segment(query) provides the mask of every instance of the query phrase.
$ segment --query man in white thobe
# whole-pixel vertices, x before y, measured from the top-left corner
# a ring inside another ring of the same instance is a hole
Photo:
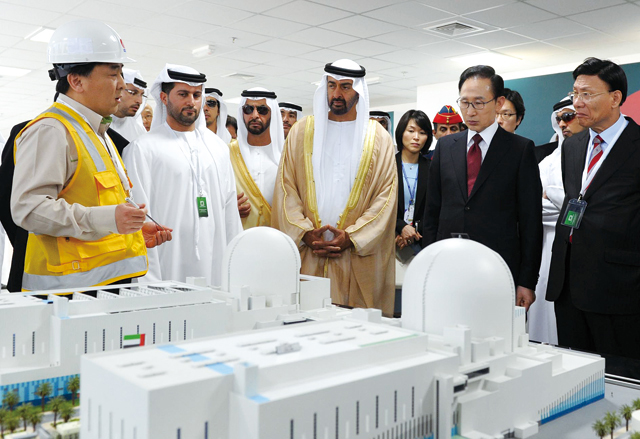
[[[226,126],[226,121],[228,112],[226,104],[222,99],[223,94],[218,88],[205,88],[204,114],[207,128],[216,134],[227,145],[231,142],[232,138]]]
[[[150,215],[162,224],[170,224],[174,231],[172,245],[149,252],[149,272],[144,280],[168,280],[185,281],[186,277],[204,277],[209,285],[221,285],[221,265],[226,246],[242,229],[237,204],[237,198],[228,148],[214,133],[207,129],[202,112],[204,75],[189,67],[167,64],[153,84],[150,93],[158,104],[150,132],[127,147],[123,157],[133,184],[133,193],[136,204],[144,203],[151,207]]]
[[[146,105],[146,93],[147,84],[143,79],[139,71],[127,68],[123,68],[123,77],[126,85],[116,112],[112,117],[112,124],[109,126],[128,141],[132,142],[142,135],[147,133],[142,121],[142,112]]]

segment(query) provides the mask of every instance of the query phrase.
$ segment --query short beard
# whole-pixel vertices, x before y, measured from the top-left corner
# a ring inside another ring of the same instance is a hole
[[[247,123],[246,127],[249,133],[253,135],[260,135],[264,133],[270,126],[271,119],[268,119],[265,125],[264,125],[259,129],[250,128],[251,120]]]
[[[194,124],[197,119],[199,115],[200,111],[197,107],[193,107],[194,111],[194,115],[189,117],[182,114],[182,111],[185,107],[182,109],[178,109],[172,104],[170,100],[167,100],[167,111],[170,116],[177,122],[182,125],[188,127]]]
[[[347,102],[343,99],[339,99],[346,104],[340,109],[334,109],[333,105],[331,104],[337,99],[332,99],[329,103],[330,111],[334,114],[338,116],[340,116],[348,113],[358,101],[359,99],[359,94],[356,94],[353,99],[352,99],[348,102]]]

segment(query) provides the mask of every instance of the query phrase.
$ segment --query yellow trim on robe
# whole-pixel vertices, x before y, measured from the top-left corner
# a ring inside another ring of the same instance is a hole
[[[234,171],[237,191],[239,193],[243,192],[249,199],[251,206],[251,210],[249,216],[242,219],[243,228],[246,229],[259,226],[271,226],[271,207],[264,197],[250,173],[243,158],[238,142],[234,139],[229,144],[230,153],[232,166]]]

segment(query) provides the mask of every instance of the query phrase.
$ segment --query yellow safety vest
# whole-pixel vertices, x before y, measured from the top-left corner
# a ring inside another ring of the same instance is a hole
[[[246,229],[254,227],[271,225],[271,207],[264,197],[250,173],[243,158],[238,142],[234,139],[229,144],[232,167],[234,171],[237,193],[243,192],[248,197],[251,208],[249,216],[242,219],[243,228]]]
[[[139,231],[135,233],[123,235],[114,233],[96,241],[84,241],[70,237],[59,237],[29,233],[26,252],[23,279],[23,290],[29,291],[87,287],[109,284],[119,280],[144,275],[149,267],[143,233]],[[63,105],[56,103],[50,108],[30,122],[18,135],[14,147],[14,161],[17,140],[31,125],[44,118],[53,118],[62,123],[73,138],[78,154],[77,168],[69,183],[58,195],[58,199],[63,199],[70,204],[79,204],[87,207],[114,205],[125,203],[126,194],[110,155],[93,130],[78,113]]]

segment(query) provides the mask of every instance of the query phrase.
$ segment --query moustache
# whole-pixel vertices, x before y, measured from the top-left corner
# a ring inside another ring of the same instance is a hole
[[[346,100],[345,100],[342,98],[335,98],[331,100],[331,104],[332,106],[335,102],[339,102],[343,104],[344,105],[346,105]]]

